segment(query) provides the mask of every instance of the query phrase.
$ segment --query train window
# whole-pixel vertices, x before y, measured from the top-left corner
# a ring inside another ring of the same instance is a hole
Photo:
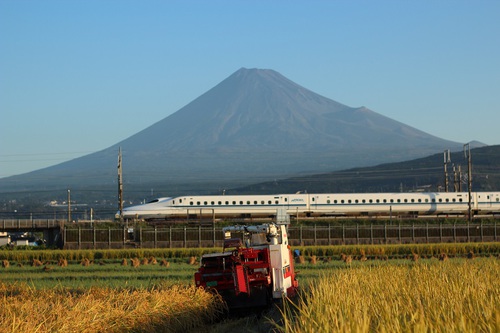
[[[204,205],[207,205],[207,201],[204,201]]]
[[[315,200],[314,196],[312,199],[313,203]]]
[[[255,199],[254,204],[255,205],[259,204],[258,203]]]
[[[390,199],[390,203],[393,203],[394,201],[394,199]]]
[[[182,199],[179,199],[179,203],[182,203]]]
[[[454,202],[456,202],[456,199],[454,198],[451,200]]]
[[[250,201],[247,201],[247,205],[250,205]]]
[[[366,202],[365,199],[362,199],[362,203],[365,203]]]
[[[440,197],[439,202],[442,202],[442,199]]]
[[[220,201],[218,201],[218,205],[222,205],[222,202]]]
[[[462,202],[462,198],[459,198],[459,202]],[[498,202],[498,197],[497,200]]]
[[[214,201],[211,201],[211,205],[214,205],[215,204]]]
[[[434,198],[432,198],[431,202],[434,203],[436,202],[436,199]]]
[[[235,205],[236,205],[236,201],[233,201],[232,204]]]
[[[191,207],[193,204],[192,200],[190,203]]]
[[[273,202],[270,200],[269,199],[268,204],[271,204]]]
[[[229,205],[229,202],[227,201],[225,201],[225,205]]]
[[[356,198],[355,203],[359,203],[359,200],[357,199]]]
[[[284,201],[287,202],[287,198],[285,198]]]
[[[280,202],[277,200],[275,200],[275,204],[278,204]]]
[[[339,202],[336,200],[334,200],[334,204],[337,204]]]
[[[407,203],[408,201],[408,199],[404,199],[404,202]]]
[[[499,198],[496,198],[496,201],[499,202],[500,200]],[[460,200],[461,202],[461,199]]]
[[[446,198],[446,202],[449,202],[449,200],[450,199]]]
[[[261,204],[264,204],[266,202],[263,200],[262,199]]]
[[[400,203],[401,201],[401,199],[397,199],[397,202]]]
[[[199,206],[200,204],[199,200],[196,204],[197,205]]]
[[[385,199],[383,199],[383,203],[386,203],[388,201]]]
[[[414,203],[416,201],[413,199],[411,199],[411,202]]]
[[[341,200],[341,202],[343,205],[345,201],[343,200]]]
[[[349,198],[348,203],[350,204],[352,202]]]
[[[242,205],[243,205],[243,201],[240,201],[239,204]]]
[[[487,197],[488,201],[490,198],[489,194]]]
[[[418,199],[418,202],[421,203],[423,201],[420,199]]]
[[[426,198],[425,201],[427,203],[430,201]]]
[[[173,204],[175,205],[175,200],[173,200],[172,203]]]
[[[327,204],[330,204],[331,203],[329,199],[327,200]]]

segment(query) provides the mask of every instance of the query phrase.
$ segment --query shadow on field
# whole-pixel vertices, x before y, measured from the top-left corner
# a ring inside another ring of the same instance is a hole
[[[277,304],[273,304],[270,308],[263,310],[249,310],[246,312],[241,311],[237,313],[232,313],[218,322],[206,328],[202,333],[230,333],[234,332],[243,333],[257,333],[280,332],[276,327],[275,323],[280,324],[282,317]]]

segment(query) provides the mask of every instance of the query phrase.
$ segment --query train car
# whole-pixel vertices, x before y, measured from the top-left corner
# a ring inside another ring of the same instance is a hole
[[[292,216],[365,216],[410,214],[414,216],[423,215],[452,215],[467,214],[469,207],[469,194],[465,192],[417,192],[415,193],[334,193],[312,194],[305,193],[265,195],[233,195],[187,196],[159,198],[145,204],[128,207],[123,210],[123,218],[128,219],[141,219],[145,220],[174,218],[207,217],[215,218],[232,217],[248,218],[255,217],[271,217],[275,215],[278,208],[284,209]],[[471,210],[474,215],[500,214],[500,192],[471,192]]]

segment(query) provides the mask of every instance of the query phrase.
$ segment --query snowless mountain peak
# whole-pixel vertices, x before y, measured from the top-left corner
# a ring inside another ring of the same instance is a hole
[[[241,68],[179,110],[147,128],[104,150],[30,174],[35,178],[22,180],[36,186],[37,179],[50,179],[54,184],[64,180],[64,187],[71,183],[70,178],[77,174],[83,179],[100,179],[109,171],[111,182],[115,180],[117,150],[121,146],[123,153],[125,174],[136,174],[142,182],[198,182],[218,184],[223,180],[235,179],[241,182],[272,177],[284,178],[299,173],[329,172],[341,169],[407,160],[433,154],[444,149],[461,149],[462,145],[433,136],[375,112],[366,107],[350,107],[318,94],[290,80],[273,69]]]

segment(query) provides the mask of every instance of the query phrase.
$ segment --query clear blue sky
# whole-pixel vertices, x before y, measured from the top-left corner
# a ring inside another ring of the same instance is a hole
[[[31,171],[103,149],[122,140],[173,113],[226,78],[241,67],[274,69],[295,82],[317,93],[352,107],[365,106],[379,113],[439,137],[464,143],[474,139],[491,145],[500,143],[500,1],[425,0],[421,1],[357,1],[129,1],[123,0],[47,1],[0,0],[0,177]]]

